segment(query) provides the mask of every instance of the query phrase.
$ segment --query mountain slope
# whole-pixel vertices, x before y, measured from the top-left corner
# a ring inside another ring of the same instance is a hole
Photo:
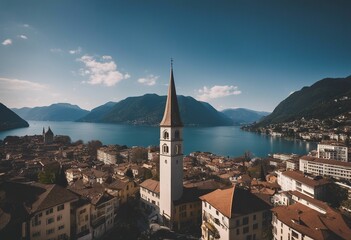
[[[100,116],[96,115],[92,118],[88,115],[78,121],[89,121],[91,120],[99,122],[116,123],[138,124],[153,125],[159,124],[162,118],[166,101],[166,96],[159,96],[155,94],[146,94],[146,95],[135,97],[129,97],[117,103],[108,111]],[[227,125],[231,125],[232,121],[228,118],[216,110],[210,105],[205,105],[191,97],[178,96],[178,100],[181,117],[184,125],[208,126]],[[95,109],[105,106],[106,110],[109,106],[106,106],[106,104]],[[91,113],[95,112],[93,109]]]
[[[266,112],[250,110],[251,109],[240,108],[236,108],[238,109],[226,109],[221,112],[224,114],[232,120],[234,124],[249,124],[260,120],[265,116],[269,115],[271,113]]]
[[[74,121],[81,118],[90,112],[82,109],[76,105],[72,105],[67,103],[56,103],[58,104],[53,104],[49,106],[30,108],[11,109],[23,118],[27,120],[48,121]]]
[[[105,104],[100,106],[93,109],[86,115],[78,120],[78,121],[85,122],[101,122],[103,117],[111,110],[116,103],[117,102],[108,102]]]
[[[296,91],[280,103],[269,116],[265,117],[259,124],[259,126],[263,126],[272,123],[289,122],[303,117],[307,119],[314,118],[323,119],[336,116],[351,111],[351,76],[344,78],[327,78],[319,81],[309,87],[303,87],[300,91]]]
[[[24,127],[28,127],[29,126],[28,122],[27,122],[21,118],[19,116],[4,105],[1,102],[0,105],[0,131],[5,130],[11,129]]]

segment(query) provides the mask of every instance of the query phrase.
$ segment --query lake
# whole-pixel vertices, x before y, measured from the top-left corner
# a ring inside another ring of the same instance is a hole
[[[316,148],[316,143],[306,142],[298,140],[289,140],[243,131],[237,126],[222,126],[218,127],[184,127],[184,153],[187,154],[194,151],[206,151],[225,156],[241,156],[246,151],[251,151],[255,156],[262,157],[272,153],[287,153],[306,154],[310,151]],[[114,124],[94,123],[66,122],[33,121],[28,121],[31,127],[4,131],[0,132],[0,139],[4,139],[7,135],[20,136],[42,134],[43,127],[47,128],[50,126],[55,135],[67,135],[71,137],[72,141],[81,140],[85,142],[92,140],[99,140],[105,144],[115,144],[131,146],[140,146],[159,145],[159,128],[154,126],[141,126]]]

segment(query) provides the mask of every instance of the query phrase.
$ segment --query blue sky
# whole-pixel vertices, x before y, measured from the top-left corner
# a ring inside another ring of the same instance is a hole
[[[110,101],[118,101],[130,96],[137,96],[147,93],[166,94],[169,77],[170,58],[174,57],[174,71],[177,93],[208,102],[218,109],[241,107],[257,110],[270,111],[291,93],[326,77],[343,77],[351,75],[351,1],[298,1],[267,0],[217,1],[164,0],[160,1],[63,1],[34,1],[0,0],[0,101],[9,107],[42,106],[60,102],[70,102],[88,110]]]

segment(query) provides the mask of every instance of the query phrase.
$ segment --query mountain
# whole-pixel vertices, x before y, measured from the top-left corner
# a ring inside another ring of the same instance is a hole
[[[159,124],[162,118],[166,101],[166,96],[159,96],[155,94],[146,94],[146,95],[135,97],[129,97],[115,104],[111,107],[112,104],[106,104],[92,110],[91,113],[79,120],[80,121],[94,122],[119,123],[153,125]],[[232,125],[232,121],[221,113],[214,109],[211,105],[200,102],[191,97],[177,96],[178,100],[181,117],[184,125],[205,126]],[[97,114],[99,110],[103,110],[101,115]]]
[[[309,87],[304,87],[300,90],[293,93],[279,104],[272,113],[263,119],[257,126],[264,126],[271,123],[288,122],[303,118],[308,119],[314,118],[324,119],[336,116],[351,111],[351,76],[344,78],[326,78],[319,81]]]
[[[12,110],[24,119],[28,120],[47,121],[74,121],[81,118],[90,112],[82,109],[76,105],[72,105],[68,103],[56,103],[58,104],[53,104],[49,106],[40,107],[28,108],[27,107],[18,109],[14,108]]]
[[[264,117],[270,114],[269,112],[257,111],[252,110],[243,108],[238,108],[236,109],[226,109],[221,112],[232,120],[234,125],[248,124],[259,121],[260,120]]]
[[[29,126],[28,122],[27,122],[21,118],[14,112],[1,103],[0,104],[0,131],[17,128],[25,127],[29,127]]]
[[[102,118],[111,110],[116,103],[117,102],[108,102],[105,104],[100,106],[93,109],[86,115],[82,118],[78,120],[80,121],[85,122],[102,122],[103,120]]]

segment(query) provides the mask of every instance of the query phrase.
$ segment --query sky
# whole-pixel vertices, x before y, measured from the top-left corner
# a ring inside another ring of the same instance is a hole
[[[351,75],[351,1],[332,0],[328,1],[298,0],[239,0],[224,1],[204,0],[121,1],[97,0],[40,0],[0,0],[0,102],[11,108],[45,106],[60,102],[68,102],[89,110],[110,101],[119,101],[131,96],[138,96],[148,93],[166,95],[170,69],[170,58],[174,59],[174,75],[178,95],[191,96],[199,100],[208,102],[219,110],[242,107],[262,111],[273,111],[276,106],[293,92],[327,77],[345,77]]]

